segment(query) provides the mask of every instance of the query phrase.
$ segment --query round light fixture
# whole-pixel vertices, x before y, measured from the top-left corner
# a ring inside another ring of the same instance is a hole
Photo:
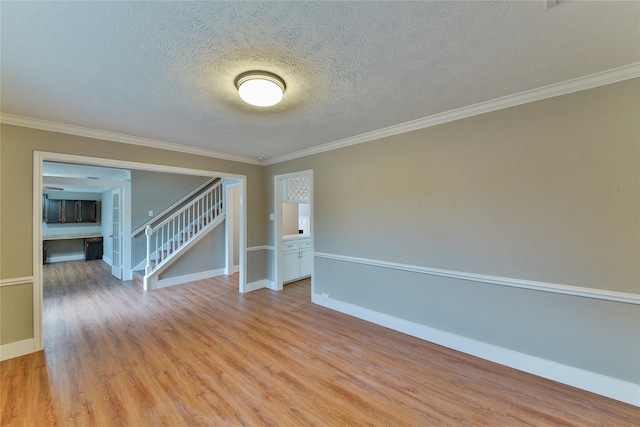
[[[275,74],[264,71],[248,71],[237,76],[235,80],[235,84],[238,90],[239,95],[243,101],[254,106],[263,107],[273,106],[281,101],[286,87],[284,80]]]

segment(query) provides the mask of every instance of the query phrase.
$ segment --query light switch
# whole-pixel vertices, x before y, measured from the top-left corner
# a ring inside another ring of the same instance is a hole
[[[269,216],[271,221],[274,221],[275,219],[275,215],[274,213],[270,213],[270,215]]]
[[[153,217],[154,213],[153,210],[149,210],[148,212],[148,216],[151,217]]]

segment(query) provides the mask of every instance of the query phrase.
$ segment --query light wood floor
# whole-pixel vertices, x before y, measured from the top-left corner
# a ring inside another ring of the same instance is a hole
[[[531,426],[583,425],[630,426],[640,423],[640,409],[459,353],[311,304],[309,280],[288,285],[279,293],[264,289],[243,295],[237,292],[237,277],[222,277],[144,293],[139,282],[120,282],[111,278],[103,261],[79,262],[45,265],[44,327],[45,351],[1,363],[1,426],[234,426],[345,425],[452,426],[456,425]]]

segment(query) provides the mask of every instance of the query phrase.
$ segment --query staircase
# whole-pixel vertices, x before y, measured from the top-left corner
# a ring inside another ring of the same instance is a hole
[[[145,230],[147,242],[145,274],[143,279],[144,289],[149,290],[157,288],[159,274],[167,268],[185,252],[224,220],[225,214],[223,203],[223,191],[222,180],[216,183],[186,205],[155,226],[148,225]]]

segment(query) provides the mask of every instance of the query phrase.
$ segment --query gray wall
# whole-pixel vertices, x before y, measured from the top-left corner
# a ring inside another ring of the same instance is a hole
[[[225,244],[225,225],[224,221],[212,230],[162,273],[159,275],[159,279],[164,279],[214,270],[225,268],[225,255],[226,251]]]
[[[273,212],[273,175],[312,169],[314,173],[314,243],[316,252],[510,278],[640,294],[640,187],[640,128],[640,78],[629,81],[536,102],[270,166],[264,179],[269,211]],[[314,291],[371,310],[516,351],[640,384],[640,306],[445,278],[315,257]]]
[[[293,235],[298,234],[298,203],[282,203],[282,235]]]
[[[190,192],[211,178],[208,177],[168,173],[138,170],[131,170],[131,195],[132,199],[131,208],[131,220],[132,230],[136,229],[151,219],[148,214],[148,210],[153,210],[155,215],[157,215]]]

